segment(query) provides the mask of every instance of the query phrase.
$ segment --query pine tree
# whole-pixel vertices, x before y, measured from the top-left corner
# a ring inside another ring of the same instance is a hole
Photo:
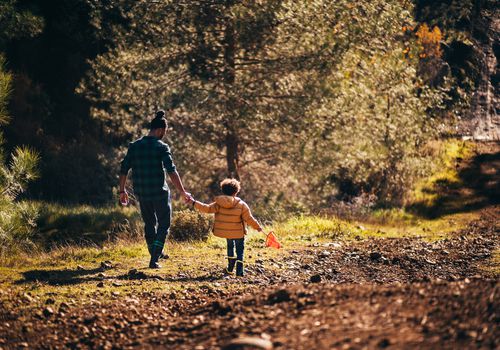
[[[36,225],[37,210],[34,205],[27,202],[16,201],[19,195],[24,192],[28,183],[36,179],[38,175],[37,171],[39,156],[37,152],[27,147],[16,147],[8,157],[4,152],[4,137],[0,129],[0,256],[19,248],[25,248],[32,245],[31,239]],[[0,3],[0,23],[2,30],[0,37],[0,50],[5,40],[26,36],[33,36],[40,32],[42,25],[41,19],[26,11],[21,12],[16,9],[16,0],[8,0]],[[7,108],[10,93],[12,76],[5,70],[5,59],[0,51],[0,127],[4,127],[10,120]]]

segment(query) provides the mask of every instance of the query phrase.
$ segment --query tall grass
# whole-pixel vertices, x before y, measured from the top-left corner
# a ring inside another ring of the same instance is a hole
[[[434,161],[432,165],[431,175],[418,182],[410,195],[409,206],[416,205],[427,207],[432,207],[436,202],[442,193],[441,188],[444,183],[449,187],[457,187],[461,185],[461,181],[458,173],[457,166],[460,161],[471,157],[474,147],[472,143],[455,139],[450,139],[436,144],[431,152],[434,154]]]
[[[39,217],[37,221],[37,232],[33,240],[44,249],[50,249],[55,246],[68,244],[91,245],[101,245],[106,242],[118,239],[132,239],[141,235],[142,226],[140,214],[134,207],[121,207],[117,206],[101,207],[94,207],[85,205],[79,206],[65,206],[43,202],[39,202]]]

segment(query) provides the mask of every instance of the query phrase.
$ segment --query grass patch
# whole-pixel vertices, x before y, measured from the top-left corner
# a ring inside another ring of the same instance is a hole
[[[133,207],[107,206],[109,207],[95,207],[83,205],[77,206],[65,206],[42,202],[35,202],[39,209],[39,216],[37,222],[37,231],[33,238],[39,247],[49,250],[60,245],[74,244],[81,245],[102,245],[106,242],[119,238],[129,238],[139,236],[142,228],[140,213]]]
[[[423,210],[435,207],[441,196],[450,190],[457,189],[464,185],[459,175],[458,165],[461,162],[472,157],[475,145],[471,142],[454,139],[450,139],[429,147],[429,151],[435,160],[432,166],[432,175],[422,180],[416,184],[415,189],[411,192],[408,207],[418,210]]]
[[[23,256],[18,263],[10,267],[0,267],[0,288],[10,297],[22,299],[27,292],[32,307],[42,307],[46,298],[56,298],[58,302],[79,303],[94,299],[99,300],[111,300],[119,295],[124,296],[151,291],[165,293],[183,291],[188,288],[217,283],[218,279],[214,279],[214,271],[222,271],[226,263],[226,240],[210,236],[206,242],[167,242],[165,250],[171,258],[161,261],[163,267],[157,271],[148,269],[149,255],[144,241],[119,241],[100,247],[80,247],[72,246],[60,247],[50,252],[40,253],[34,256]],[[273,259],[284,251],[273,250],[264,248],[264,236],[252,230],[247,238],[245,262],[252,265],[256,259]],[[141,273],[147,274],[148,278],[137,280],[127,278],[130,269],[136,269]],[[227,285],[228,290],[238,290],[246,286],[236,281]],[[109,270],[101,270],[100,266],[103,261],[111,261],[113,268]],[[104,284],[100,287],[96,287],[99,282]]]
[[[484,270],[494,275],[495,276],[500,276],[500,249],[496,248],[493,252],[491,257],[487,263],[480,267]]]

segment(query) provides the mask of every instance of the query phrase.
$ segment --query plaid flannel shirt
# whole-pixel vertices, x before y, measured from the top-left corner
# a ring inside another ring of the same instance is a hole
[[[134,192],[140,200],[157,200],[167,198],[169,190],[165,177],[165,170],[169,173],[175,172],[176,168],[173,161],[169,146],[155,137],[151,136],[144,136],[130,144],[126,155],[121,164],[120,174],[127,175],[130,169],[132,169],[132,176]]]

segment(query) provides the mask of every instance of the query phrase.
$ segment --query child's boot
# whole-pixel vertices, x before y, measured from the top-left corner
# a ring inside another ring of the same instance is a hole
[[[233,273],[234,268],[236,263],[236,257],[230,257],[229,255],[228,260],[228,266],[226,270],[226,272],[230,274]]]
[[[243,261],[239,260],[237,260],[236,263],[236,276],[244,276],[244,270]]]

